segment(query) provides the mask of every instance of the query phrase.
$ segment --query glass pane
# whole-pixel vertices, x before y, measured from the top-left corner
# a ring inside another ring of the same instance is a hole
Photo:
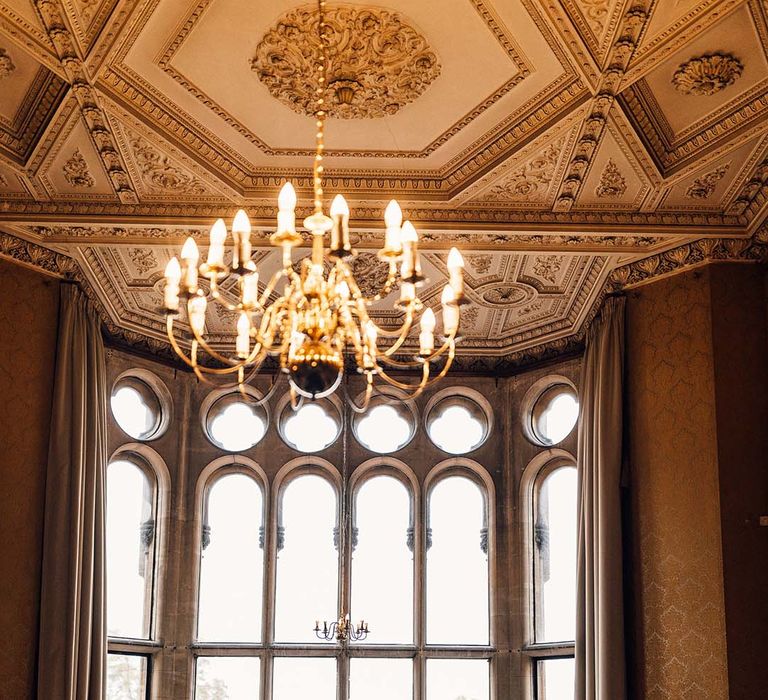
[[[339,432],[339,424],[321,403],[306,403],[295,413],[289,407],[284,413],[283,435],[288,444],[301,452],[317,452],[327,447],[334,442]]]
[[[201,657],[196,660],[195,700],[254,700],[258,698],[260,693],[260,659],[252,657]]]
[[[248,403],[241,398],[239,394],[230,394],[216,401],[211,407],[206,418],[206,426],[208,435],[214,444],[228,451],[241,451],[249,449],[258,443],[265,436],[267,423],[263,408]]]
[[[260,539],[260,531],[263,520],[263,497],[261,489],[255,480],[243,474],[230,474],[216,480],[208,495],[208,529],[204,531],[200,578],[198,638],[210,642],[256,642],[261,641],[264,554]]]
[[[469,452],[480,446],[487,436],[487,426],[484,412],[473,402],[466,400],[447,400],[438,404],[430,413],[428,420],[428,433],[430,438],[435,445],[446,452],[453,454],[461,454]]]
[[[276,597],[275,639],[280,642],[318,642],[314,629],[316,620],[335,620],[338,613],[337,589],[338,581],[338,555],[334,543],[334,530],[337,524],[336,493],[328,481],[316,475],[304,475],[291,481],[282,495],[282,530],[278,530],[278,547]]]
[[[477,485],[465,477],[449,477],[440,481],[433,489],[429,501],[429,522],[427,562],[427,641],[431,644],[487,644],[489,640],[489,601],[488,578],[487,535],[483,529],[483,496]]]
[[[413,555],[409,548],[410,496],[404,485],[393,477],[377,476],[363,483],[356,495],[356,509],[357,545],[353,551],[351,591],[352,595],[351,616],[354,624],[363,618],[372,628],[366,643],[382,644],[397,643],[411,643],[413,639]]]
[[[535,541],[536,607],[536,640],[542,642],[574,640],[575,636],[577,521],[577,473],[574,467],[563,467],[552,472],[541,482],[536,495],[536,520],[534,524]]]
[[[110,464],[107,471],[106,540],[107,568],[107,615],[108,635],[116,637],[147,638],[149,634],[153,583],[155,525],[154,512],[154,490],[142,470],[129,461],[117,461]]]
[[[546,389],[537,400],[533,408],[531,419],[534,434],[542,444],[551,445],[559,443],[569,435],[578,420],[579,410],[578,398],[573,388],[567,385],[559,384]]]
[[[352,658],[350,672],[350,700],[410,700],[413,696],[413,659],[394,659]]]
[[[109,653],[107,660],[107,700],[146,700],[146,671],[147,665],[145,657],[141,656],[113,654]]]
[[[538,681],[537,700],[573,700],[574,696],[575,665],[573,657],[565,659],[551,659],[538,662]]]
[[[336,660],[332,658],[304,658],[283,657],[274,659],[273,690],[273,700],[329,700],[336,700]]]
[[[357,438],[361,444],[370,450],[379,453],[388,453],[396,451],[402,447],[410,440],[413,430],[412,423],[409,419],[410,413],[407,408],[402,407],[398,408],[388,404],[380,404],[372,407],[356,422],[355,430]]]
[[[143,440],[152,437],[159,427],[160,419],[160,404],[154,393],[147,384],[134,378],[127,378],[118,382],[113,391],[110,402],[113,415],[120,428],[133,439]]]
[[[427,664],[427,700],[489,700],[490,695],[489,684],[489,662],[485,660],[445,659],[428,659]]]

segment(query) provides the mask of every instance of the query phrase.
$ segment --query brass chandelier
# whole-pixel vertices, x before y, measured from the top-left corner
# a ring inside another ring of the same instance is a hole
[[[295,225],[296,192],[290,182],[286,182],[279,193],[276,231],[270,237],[270,243],[282,251],[282,267],[260,288],[259,272],[252,258],[251,227],[246,211],[238,210],[232,223],[232,260],[229,266],[224,261],[228,230],[222,218],[212,225],[206,262],[201,263],[198,247],[191,237],[186,240],[179,258],[173,257],[166,267],[164,296],[168,337],[176,353],[203,381],[215,376],[236,375],[235,385],[247,384],[269,356],[277,357],[282,371],[287,373],[294,407],[305,397],[315,399],[332,394],[343,376],[345,354],[353,357],[358,371],[365,377],[366,385],[362,406],[353,405],[359,412],[367,409],[376,376],[413,398],[447,373],[454,359],[460,315],[459,308],[464,299],[463,260],[457,248],[451,249],[447,262],[449,282],[442,291],[442,339],[435,343],[435,313],[420,300],[416,291],[424,282],[418,248],[418,232],[408,220],[403,223],[400,206],[392,199],[384,213],[386,232],[383,248],[376,255],[388,265],[388,276],[381,290],[372,297],[364,297],[349,265],[355,254],[350,243],[349,209],[343,196],[335,195],[328,216],[323,213],[324,133],[326,114],[327,75],[325,0],[318,0],[320,47],[316,94],[316,151],[313,170],[314,212],[302,222],[312,237],[312,256],[303,260],[298,273],[293,267],[292,250],[304,242]],[[205,337],[207,309],[213,303],[237,314],[234,354],[214,349]],[[371,319],[368,309],[398,287],[400,294],[395,305],[405,316],[399,329],[383,329]],[[183,302],[191,332],[191,345],[188,353],[180,346],[173,326]],[[222,297],[220,283],[232,274],[237,278],[238,301],[234,305]],[[409,368],[421,370],[418,383],[400,382],[387,372]],[[419,354],[405,358],[405,342],[418,323]],[[205,352],[218,366],[200,363],[199,356]],[[211,286],[208,298],[199,284],[201,277]],[[286,283],[281,295],[274,297],[279,282]],[[326,235],[330,232],[330,246],[326,250]],[[443,363],[438,370],[431,367],[436,361]],[[337,90],[336,99],[345,99]]]

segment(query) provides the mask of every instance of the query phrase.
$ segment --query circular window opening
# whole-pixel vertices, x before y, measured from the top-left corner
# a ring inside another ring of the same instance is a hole
[[[438,401],[429,411],[427,419],[427,432],[432,442],[442,450],[451,454],[462,454],[470,452],[478,448],[487,438],[490,425],[488,414],[480,404],[465,396],[455,396]]]
[[[128,435],[134,439],[145,441],[159,436],[165,428],[163,412],[161,402],[155,390],[146,382],[136,376],[126,375],[119,378],[114,384],[110,402],[112,413],[119,427]]]
[[[281,418],[280,433],[287,444],[299,451],[308,453],[321,451],[331,445],[339,436],[341,424],[338,412],[333,404],[326,400],[306,402],[295,412],[288,401],[282,411]]]
[[[268,419],[265,409],[244,397],[240,391],[227,393],[214,399],[205,414],[204,423],[206,435],[213,444],[229,452],[239,452],[252,448],[263,438],[267,431]],[[248,395],[258,401],[258,395],[249,393],[246,388]]]
[[[558,383],[550,386],[540,393],[534,402],[529,414],[529,419],[530,432],[536,442],[544,446],[551,446],[559,443],[571,433],[578,419],[579,413],[579,405],[577,393],[573,387],[568,384]]]
[[[414,434],[415,418],[411,409],[403,402],[394,397],[378,397],[372,401],[367,411],[356,418],[353,428],[358,442],[369,450],[382,454],[394,452],[402,448],[409,443]]]

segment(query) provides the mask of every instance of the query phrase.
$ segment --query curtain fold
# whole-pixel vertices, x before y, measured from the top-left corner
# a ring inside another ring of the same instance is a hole
[[[76,285],[62,284],[55,382],[46,487],[38,676],[38,699],[51,700],[102,700],[105,694],[106,659],[105,514],[105,486],[107,455],[107,397],[105,359],[99,320]]]
[[[578,531],[576,658],[576,700],[625,700],[626,694],[622,560],[621,495],[624,334],[624,297],[611,297],[589,329],[581,378],[581,415],[578,434],[579,500]]]

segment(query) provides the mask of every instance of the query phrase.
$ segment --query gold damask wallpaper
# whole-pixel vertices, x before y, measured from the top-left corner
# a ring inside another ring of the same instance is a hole
[[[634,607],[633,673],[636,698],[651,700],[724,700],[729,697],[721,538],[721,528],[710,295],[710,268],[703,268],[652,283],[629,292],[627,326],[628,451],[631,487],[631,587]]]

